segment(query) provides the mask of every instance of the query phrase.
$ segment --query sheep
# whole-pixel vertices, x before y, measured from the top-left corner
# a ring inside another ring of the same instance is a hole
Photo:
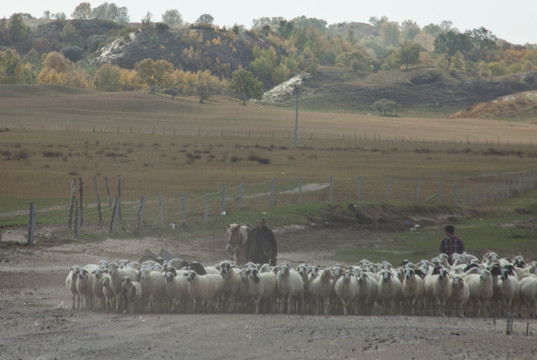
[[[143,300],[142,302],[145,309],[149,312],[160,312],[164,311],[166,296],[166,282],[162,272],[143,269],[139,271],[139,277],[142,288]]]
[[[260,273],[257,269],[254,268],[249,270],[249,284],[248,286],[249,294],[253,301],[255,306],[255,311],[258,315],[260,311],[260,305],[261,301],[265,301],[265,312],[268,312],[267,306],[267,302],[270,303],[272,298],[275,294],[277,283],[277,278],[275,274],[271,272]]]
[[[468,285],[470,292],[470,297],[469,301],[474,304],[474,310],[473,312],[475,316],[481,316],[481,311],[482,305],[488,305],[493,295],[493,277],[489,270],[483,268],[479,274],[470,274],[463,278]]]
[[[133,269],[126,269],[124,268],[120,269],[118,264],[114,263],[109,263],[109,272],[111,280],[110,285],[115,295],[115,300],[116,312],[118,312],[121,305],[121,301],[122,287],[121,280],[126,276],[130,277],[134,282],[139,280],[138,272]]]
[[[357,291],[357,298],[356,300],[360,313],[370,315],[376,302],[378,298],[378,282],[376,274],[367,271],[363,271],[358,268],[353,269],[353,273],[357,279],[358,288]]]
[[[95,306],[96,308],[98,303],[104,305],[105,296],[104,296],[102,283],[100,281],[105,273],[101,268],[92,271],[94,278],[93,286],[92,290],[94,298]]]
[[[72,266],[69,273],[66,278],[66,286],[67,290],[71,292],[72,296],[72,309],[75,310],[76,306],[75,302],[78,303],[79,296],[76,287],[77,280],[78,276],[78,272],[80,268],[76,265]]]
[[[94,275],[84,268],[79,270],[76,283],[76,289],[79,295],[78,302],[78,308],[80,309],[81,301],[83,301],[85,309],[92,309],[94,304],[93,297],[93,291]]]
[[[241,270],[233,265],[230,261],[226,261],[221,264],[220,269],[220,274],[224,280],[223,295],[223,302],[229,306],[228,311],[231,312],[235,311],[237,299],[239,295],[239,290],[241,283],[240,272]]]
[[[184,313],[187,309],[187,305],[189,296],[188,293],[188,283],[185,275],[187,271],[181,270],[179,272],[173,271],[168,271],[163,274],[165,281],[165,296],[169,301],[170,307],[170,312],[174,312],[178,310]]]
[[[464,306],[468,301],[470,297],[470,291],[468,286],[461,275],[454,275],[452,278],[452,285],[451,294],[449,300],[448,300],[452,308],[454,315],[458,317],[464,317]]]
[[[333,283],[334,275],[331,269],[325,269],[320,271],[319,275],[312,278],[308,286],[308,292],[311,296],[312,304],[314,308],[315,314],[319,314],[321,306],[323,307],[325,316],[329,314],[329,305],[330,297],[333,291]],[[313,272],[315,267],[312,267]]]
[[[498,285],[498,289],[500,294],[500,298],[503,306],[507,312],[512,312],[513,308],[513,302],[519,298],[520,293],[519,282],[516,276],[508,269],[504,268],[501,275]]]
[[[423,280],[417,273],[415,269],[408,267],[410,268],[406,268],[405,273],[401,287],[402,295],[409,308],[410,315],[415,315],[416,305],[418,303],[421,301],[424,295],[424,284]]]
[[[528,311],[528,315],[533,318],[537,317],[537,276],[533,275],[530,275],[525,277],[520,280],[520,296],[523,303],[525,304]]]
[[[279,266],[279,270],[277,274],[277,288],[281,301],[281,307],[280,311],[283,312],[283,307],[287,302],[287,314],[289,315],[291,311],[291,303],[294,298],[295,300],[295,308],[297,313],[299,313],[299,302],[302,307],[302,314],[304,311],[304,284],[303,279],[300,274],[287,263],[283,263]]]
[[[356,277],[352,274],[351,269],[346,269],[342,274],[335,282],[334,287],[334,291],[337,296],[341,302],[343,307],[343,311],[344,315],[348,315],[348,308],[349,304],[353,303],[357,296],[358,292],[358,283]],[[356,307],[354,311],[356,314]]]
[[[446,303],[451,294],[451,279],[448,270],[444,268],[437,268],[430,274],[426,275],[424,279],[425,297],[429,305],[429,312],[434,315],[445,316],[445,309]]]
[[[384,310],[384,314],[392,314],[397,311],[397,305],[401,298],[401,284],[398,278],[389,270],[386,269],[379,272],[381,279],[378,284],[378,294],[379,298]]]
[[[127,275],[121,280],[125,307],[124,308],[124,313],[129,312],[129,304],[132,304],[132,309],[131,313],[138,312],[140,308],[140,302],[142,298],[142,288],[140,283],[136,281],[132,281]]]
[[[99,282],[101,283],[103,291],[104,299],[104,310],[108,313],[110,309],[115,309],[115,295],[110,283],[111,283],[111,278],[109,274],[104,274]]]
[[[188,292],[190,297],[193,301],[193,306],[195,311],[200,311],[201,303],[205,303],[208,311],[209,311],[211,307],[218,308],[218,304],[214,305],[217,301],[222,292],[224,284],[224,280],[220,274],[214,274],[198,275],[194,270],[190,270],[186,273],[188,284]]]

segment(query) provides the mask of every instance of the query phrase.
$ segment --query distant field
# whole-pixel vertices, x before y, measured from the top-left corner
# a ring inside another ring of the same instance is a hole
[[[88,189],[93,189],[92,179],[96,176],[114,178],[120,173],[124,182],[123,197],[137,200],[141,194],[179,197],[183,193],[199,194],[218,190],[223,183],[233,186],[242,182],[267,182],[273,177],[279,182],[295,182],[302,176],[305,182],[327,182],[330,175],[348,193],[355,192],[357,175],[383,189],[387,177],[414,181],[418,178],[431,182],[489,176],[534,170],[537,156],[537,125],[533,123],[467,119],[385,118],[360,114],[340,114],[299,112],[298,147],[294,147],[295,112],[250,104],[243,106],[240,101],[223,97],[212,97],[203,105],[195,98],[177,98],[173,101],[164,96],[141,93],[106,93],[57,87],[0,85],[0,129],[5,129],[0,134],[0,200],[0,212],[27,208],[27,202],[38,199],[48,204],[65,204],[70,194],[69,186],[71,179],[82,177]]]

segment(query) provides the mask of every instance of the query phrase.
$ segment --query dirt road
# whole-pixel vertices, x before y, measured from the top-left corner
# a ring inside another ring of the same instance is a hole
[[[163,248],[188,259],[195,259],[205,263],[213,263],[227,258],[224,248],[225,238],[223,234],[182,243],[172,239],[115,239],[102,242],[60,244],[55,246],[39,244],[31,248],[3,242],[0,247],[0,359],[294,359],[472,359],[537,359],[537,323],[532,319],[514,319],[512,335],[506,335],[506,319],[478,318],[455,319],[451,318],[397,316],[344,316],[221,314],[109,314],[101,312],[71,310],[71,298],[64,285],[69,267],[75,264],[82,265],[100,260],[139,259],[146,249],[156,252]],[[330,255],[333,249],[343,248],[357,235],[351,231],[316,230],[298,227],[277,230],[280,250],[279,261],[288,261],[294,264],[305,261],[323,265],[333,265]],[[331,238],[330,249],[323,245],[328,234]]]

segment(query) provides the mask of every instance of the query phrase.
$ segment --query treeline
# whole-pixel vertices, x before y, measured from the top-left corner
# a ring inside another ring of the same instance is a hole
[[[0,45],[4,46],[0,53],[0,83],[40,83],[87,87],[108,91],[151,89],[179,95],[198,95],[202,98],[211,94],[235,93],[245,98],[258,97],[260,82],[263,92],[303,71],[315,74],[319,66],[345,67],[361,76],[380,71],[405,70],[415,66],[436,67],[438,76],[447,71],[463,71],[475,77],[499,76],[537,70],[537,45],[515,45],[497,37],[483,27],[462,32],[452,26],[450,20],[421,27],[412,21],[394,22],[385,17],[370,19],[369,24],[349,23],[329,25],[322,19],[299,17],[289,20],[279,17],[254,19],[250,30],[239,24],[230,29],[215,27],[211,14],[202,14],[194,24],[186,24],[177,10],[169,10],[162,14],[162,22],[153,22],[149,12],[139,25],[126,25],[129,10],[108,4],[92,9],[89,3],[80,3],[71,16],[77,21],[88,21],[92,19],[106,19],[121,26],[107,33],[95,35],[89,44],[87,36],[81,36],[81,30],[59,16],[55,16],[61,30],[56,43],[45,46],[47,39],[29,37],[30,30],[23,25],[22,14],[15,14],[9,19],[0,20]],[[115,39],[126,38],[133,33],[146,35],[143,47],[150,54],[147,59],[139,58],[131,65],[121,67],[109,64],[97,67],[80,60]],[[190,45],[176,54],[169,54],[171,45],[163,42],[167,33]],[[168,59],[160,55],[168,50]],[[244,44],[245,35],[249,40]]]

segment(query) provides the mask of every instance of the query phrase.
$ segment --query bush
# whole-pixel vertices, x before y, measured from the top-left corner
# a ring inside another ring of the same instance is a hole
[[[441,79],[442,75],[441,71],[440,71],[436,69],[432,69],[419,74],[413,77],[410,81],[415,84],[426,84],[433,83]]]
[[[60,52],[64,55],[65,59],[66,58],[73,62],[77,62],[78,61],[82,58],[83,50],[78,46],[70,46],[65,48]]]

